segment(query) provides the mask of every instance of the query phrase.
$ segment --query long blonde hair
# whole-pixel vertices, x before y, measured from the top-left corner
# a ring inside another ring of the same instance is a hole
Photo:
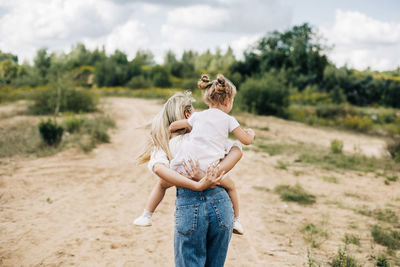
[[[164,105],[161,111],[156,115],[152,121],[151,125],[150,140],[147,144],[142,154],[138,158],[138,164],[144,163],[150,160],[151,152],[155,149],[162,149],[166,153],[169,160],[172,160],[172,157],[169,146],[169,141],[171,137],[171,133],[169,129],[170,124],[175,121],[183,119],[186,119],[185,112],[192,113],[193,109],[192,103],[195,101],[192,97],[190,92],[186,92],[182,93],[177,93],[170,97]],[[180,134],[183,134],[187,131],[184,129],[177,132]]]

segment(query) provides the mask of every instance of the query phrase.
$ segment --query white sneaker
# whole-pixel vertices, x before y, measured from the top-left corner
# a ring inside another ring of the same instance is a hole
[[[133,223],[133,224],[137,226],[141,226],[145,227],[153,225],[152,224],[152,218],[150,217],[141,215],[141,216],[135,219]]]
[[[233,233],[241,235],[245,234],[244,233],[244,231],[239,219],[237,218],[234,219]]]

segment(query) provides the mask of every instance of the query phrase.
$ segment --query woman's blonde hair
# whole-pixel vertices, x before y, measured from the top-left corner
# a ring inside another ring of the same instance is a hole
[[[210,81],[209,75],[203,74],[198,82],[198,88],[205,90],[203,97],[206,104],[211,105],[222,105],[226,99],[232,99],[236,94],[236,87],[226,78],[222,74],[218,74],[217,79],[212,81]]]
[[[186,119],[185,112],[192,113],[193,109],[192,103],[195,101],[192,97],[190,92],[186,92],[182,93],[177,93],[170,97],[164,105],[161,111],[156,115],[152,121],[151,125],[150,140],[146,146],[142,154],[138,158],[138,163],[144,163],[150,160],[151,152],[155,149],[162,149],[166,153],[169,160],[172,160],[172,158],[169,146],[169,141],[171,137],[171,133],[169,129],[170,124],[175,121],[179,120]],[[183,134],[187,131],[184,129],[177,132]]]

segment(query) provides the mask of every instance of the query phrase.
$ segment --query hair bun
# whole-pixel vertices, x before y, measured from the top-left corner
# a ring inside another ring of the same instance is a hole
[[[206,83],[210,82],[210,79],[208,75],[204,74],[202,75],[200,80],[204,82],[208,82]]]
[[[221,74],[218,74],[217,79],[216,91],[219,92],[227,92],[227,89],[225,85],[226,85],[226,81],[225,77]]]
[[[198,82],[198,88],[204,90],[210,87],[212,83],[211,81],[210,83],[210,79],[208,75],[204,74],[203,74]]]

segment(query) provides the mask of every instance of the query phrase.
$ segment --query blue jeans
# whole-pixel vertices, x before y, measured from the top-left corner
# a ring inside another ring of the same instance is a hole
[[[227,252],[233,229],[233,221],[234,215],[231,201],[225,189],[221,187],[211,188],[205,190],[201,192],[193,191],[189,189],[178,187],[177,194],[175,216],[175,231],[174,240],[175,262],[176,267],[209,266],[219,267],[224,265]]]

